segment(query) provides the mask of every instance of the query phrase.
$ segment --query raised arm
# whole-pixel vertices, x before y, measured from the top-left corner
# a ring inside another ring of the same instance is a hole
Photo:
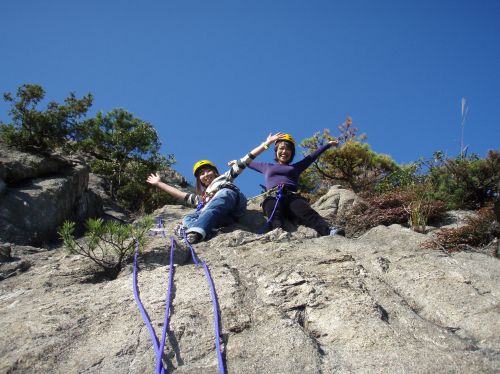
[[[251,150],[249,154],[254,158],[263,153],[267,148],[268,150],[269,146],[284,135],[284,133],[279,132],[275,134],[270,133],[265,141],[263,142],[252,150]],[[231,166],[237,163],[237,160],[232,160],[228,162],[228,165]]]
[[[172,196],[179,199],[186,199],[184,198],[188,195],[187,193],[180,190],[161,181],[161,179],[158,173],[153,173],[147,178],[147,182],[156,187],[166,192]]]
[[[256,157],[268,149],[269,146],[284,135],[284,133],[279,132],[275,134],[270,133],[267,137],[266,141],[263,142],[258,146],[251,151],[249,152],[255,157]]]

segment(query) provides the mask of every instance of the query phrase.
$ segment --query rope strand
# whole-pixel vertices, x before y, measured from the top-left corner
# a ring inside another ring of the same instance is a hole
[[[221,336],[219,321],[218,305],[216,292],[214,284],[208,266],[202,261],[197,261],[197,256],[192,245],[188,242],[185,231],[183,233],[184,240],[190,250],[192,255],[193,261],[197,267],[202,266],[204,270],[206,279],[209,286],[211,292],[214,315],[214,323],[215,341],[217,353],[219,370],[219,374],[225,374],[224,363],[220,344]]]
[[[159,343],[155,332],[150,319],[140,299],[139,292],[137,284],[137,258],[139,250],[139,245],[136,239],[136,246],[134,258],[133,281],[133,291],[135,300],[148,331],[151,339],[154,350],[157,357],[161,355],[159,349]],[[164,374],[164,369],[161,363],[161,373]]]
[[[137,259],[139,252],[139,243],[135,239],[134,269],[133,270],[133,292],[136,303],[149,333],[156,356],[156,374],[165,374],[167,365],[163,363],[163,356],[169,324],[170,311],[172,295],[174,270],[173,265],[173,254],[175,247],[175,242],[173,236],[171,237],[170,259],[168,288],[165,305],[164,323],[161,336],[161,340],[159,341],[151,322],[150,318],[141,302],[137,282],[137,276],[138,272]],[[203,261],[199,260],[192,246],[187,240],[185,231],[183,229],[182,233],[184,240],[190,249],[193,261],[196,267],[202,266],[209,286],[211,295],[214,315],[214,321],[215,343],[217,352],[219,371],[220,374],[225,374],[224,361],[222,355],[221,343],[220,318],[218,311],[219,309],[216,292],[213,280],[208,267]],[[159,218],[158,229],[154,229],[155,234],[160,230],[165,238],[165,230],[161,230],[163,221]]]
[[[156,373],[161,374],[162,372],[162,358],[164,350],[166,339],[167,332],[169,327],[169,321],[171,301],[171,294],[173,286],[173,277],[174,273],[173,260],[173,255],[175,246],[173,237],[171,237],[170,261],[169,270],[169,275],[168,288],[165,309],[163,330],[162,331],[161,342],[159,350],[160,354],[157,356]]]

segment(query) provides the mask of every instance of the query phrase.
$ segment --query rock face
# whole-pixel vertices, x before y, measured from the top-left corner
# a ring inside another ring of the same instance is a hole
[[[25,245],[39,245],[53,240],[56,236],[57,230],[65,219],[70,219],[81,222],[88,217],[98,216],[103,212],[99,197],[87,188],[89,175],[88,167],[81,165],[74,165],[69,161],[59,157],[34,155],[17,151],[0,146],[0,240]]]
[[[333,220],[338,216],[340,217],[345,216],[350,209],[356,204],[362,201],[355,193],[340,186],[336,185],[331,187],[328,192],[319,199],[313,206],[323,217]]]
[[[343,217],[358,203],[363,200],[353,192],[336,185],[331,187],[329,191],[314,203],[312,207],[330,223],[344,223],[342,222],[337,222],[339,217]],[[247,205],[248,211],[246,215],[240,219],[240,223],[248,229],[256,233],[262,232],[265,226],[266,220],[263,215],[261,205],[264,200],[265,196],[261,195],[254,198],[250,198]],[[283,223],[287,231],[295,232],[298,227],[297,222],[290,222],[285,219]]]
[[[3,173],[1,170],[0,175],[8,184],[16,184],[21,183],[27,180],[57,174],[60,170],[69,166],[71,164],[66,160],[59,157],[50,157],[39,154],[35,154],[23,152],[0,145],[0,162],[2,165]]]
[[[418,245],[428,237],[400,226],[376,227],[357,239],[338,237],[317,237],[312,230],[299,226],[293,233],[277,230],[261,235],[257,233],[261,220],[257,202],[252,202],[249,213],[239,223],[224,229],[209,241],[194,246],[199,258],[208,265],[215,284],[219,306],[224,362],[228,373],[496,373],[500,370],[500,261],[480,253],[463,252],[452,254],[422,249]],[[155,372],[155,354],[132,293],[132,264],[116,280],[95,283],[88,260],[77,256],[68,256],[60,249],[45,251],[30,247],[11,246],[10,260],[0,266],[0,329],[3,338],[0,347],[0,373],[21,373],[29,371],[48,372],[114,373],[119,372],[146,373]],[[211,294],[202,269],[188,260],[189,252],[185,244],[179,243],[176,250],[171,311],[167,342],[163,358],[169,373],[210,373],[218,371]],[[170,238],[157,235],[139,258],[138,284],[141,298],[158,336],[162,328],[168,281]],[[168,206],[155,213],[165,219],[167,235],[189,208]]]

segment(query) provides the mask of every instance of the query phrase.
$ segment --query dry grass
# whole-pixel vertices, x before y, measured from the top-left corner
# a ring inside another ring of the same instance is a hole
[[[460,251],[472,248],[478,248],[486,246],[492,242],[495,238],[499,236],[499,226],[496,219],[491,206],[478,210],[477,215],[466,218],[466,225],[458,228],[444,228],[436,232],[433,238],[423,243],[421,247],[431,249],[439,249],[448,252],[453,252]]]
[[[416,221],[415,211],[415,207],[418,206],[420,216],[418,222],[421,228],[422,218],[425,211],[425,222],[430,219],[435,219],[441,216],[444,211],[444,203],[432,200],[423,202],[419,201],[417,206],[415,196],[412,192],[404,191],[398,191],[376,196],[368,197],[364,197],[364,203],[356,205],[345,217],[340,218],[346,228],[347,235],[351,237],[356,237],[363,234],[370,229],[379,225],[384,225],[399,224],[407,226]]]

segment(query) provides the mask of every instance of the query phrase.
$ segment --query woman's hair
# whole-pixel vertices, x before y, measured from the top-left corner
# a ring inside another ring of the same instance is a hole
[[[196,193],[200,195],[204,192],[207,186],[204,186],[201,181],[199,175],[200,177],[201,172],[206,169],[210,169],[214,171],[217,177],[218,176],[220,175],[217,168],[210,165],[204,165],[197,170],[195,175],[196,179],[196,183],[195,188]]]
[[[288,159],[287,163],[293,162],[292,161],[295,155],[295,147],[293,143],[289,141],[285,140],[279,140],[275,142],[274,154],[275,156],[275,161],[278,162],[277,156],[276,156],[279,144],[284,143],[286,144],[289,149],[291,149],[291,156],[289,160]]]

